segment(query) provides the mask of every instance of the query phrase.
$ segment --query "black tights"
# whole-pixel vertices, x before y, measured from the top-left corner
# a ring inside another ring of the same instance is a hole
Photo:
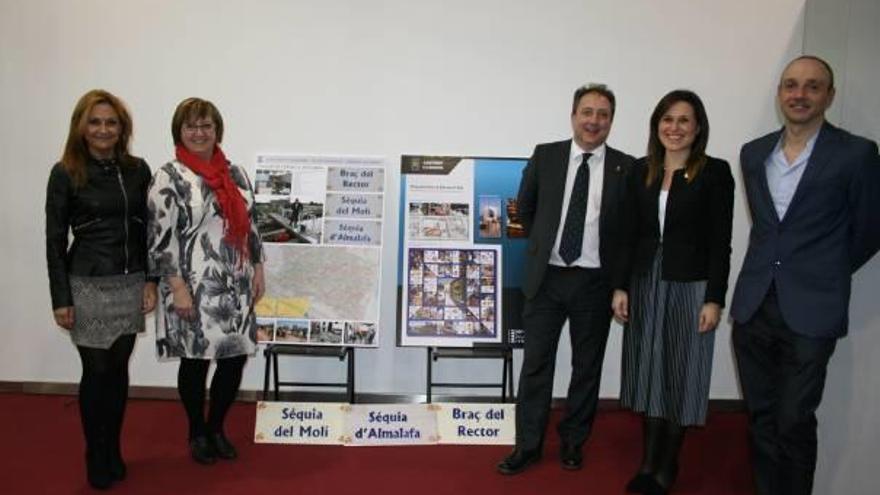
[[[122,335],[107,349],[102,349],[77,346],[82,364],[82,374],[79,390],[79,403],[82,424],[86,442],[87,452],[97,456],[97,450],[109,449],[109,454],[116,457],[120,455],[120,437],[128,393],[129,379],[128,364],[135,342],[136,335]]]
[[[217,365],[210,385],[210,406],[206,422],[204,411],[207,375],[211,360],[181,358],[178,376],[178,390],[188,417],[189,425],[189,438],[191,439],[211,433],[222,434],[225,417],[235,398],[241,382],[243,368],[248,356],[242,355],[217,360]]]

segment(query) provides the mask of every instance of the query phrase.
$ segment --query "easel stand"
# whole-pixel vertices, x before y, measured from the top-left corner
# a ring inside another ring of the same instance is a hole
[[[426,394],[427,402],[431,404],[433,388],[501,388],[501,402],[508,402],[508,397],[512,401],[514,397],[513,390],[513,354],[512,347],[507,344],[477,344],[471,348],[427,347],[427,373]],[[433,363],[441,358],[458,359],[502,359],[502,375],[501,382],[480,383],[476,382],[433,382]]]
[[[263,393],[263,400],[267,400],[269,388],[270,377],[274,377],[273,400],[279,401],[279,387],[321,387],[342,388],[346,390],[348,402],[353,404],[355,400],[355,347],[323,346],[312,346],[269,344],[263,352],[266,359]],[[278,359],[281,356],[291,356],[336,358],[347,363],[346,382],[314,382],[280,381]]]

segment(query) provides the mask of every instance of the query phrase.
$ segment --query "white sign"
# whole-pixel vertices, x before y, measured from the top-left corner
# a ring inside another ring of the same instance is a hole
[[[421,404],[419,405],[352,405],[349,411],[346,425],[345,444],[349,446],[424,445],[437,443],[437,426],[436,416],[430,405]]]
[[[510,404],[435,404],[437,423],[438,441],[442,444],[480,444],[511,445],[515,443],[515,404]]]
[[[349,446],[390,446],[444,444],[513,445],[515,437],[515,404],[441,404],[355,405],[337,403],[257,402],[255,443],[340,445]]]
[[[344,403],[303,403],[281,402],[257,402],[257,409],[255,435],[255,443],[312,444],[343,444],[345,417],[345,412],[350,406]]]

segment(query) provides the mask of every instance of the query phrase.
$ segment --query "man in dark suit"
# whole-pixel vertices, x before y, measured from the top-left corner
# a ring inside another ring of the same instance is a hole
[[[783,129],[743,145],[741,152],[742,173],[752,218],[748,249],[734,293],[731,314],[734,319],[733,341],[743,394],[749,412],[753,470],[759,495],[811,494],[816,461],[817,441],[815,412],[821,400],[829,360],[838,339],[847,332],[851,275],[880,248],[880,216],[877,199],[880,194],[880,161],[877,144],[826,123],[824,116],[835,95],[832,69],[818,57],[802,56],[792,61],[784,70],[778,88],[778,101],[785,123]]]
[[[516,446],[512,453],[497,465],[501,474],[517,474],[540,458],[551,400],[556,351],[562,326],[568,318],[572,349],[572,372],[564,417],[559,426],[562,468],[578,470],[582,463],[581,447],[588,437],[597,406],[601,371],[611,315],[612,260],[622,238],[620,214],[626,195],[633,158],[605,145],[613,120],[615,108],[615,95],[602,84],[579,88],[574,95],[571,116],[573,139],[538,145],[523,173],[518,198],[518,210],[529,239],[526,257],[524,291],[526,298],[523,314],[525,333],[524,360],[520,377],[516,413]]]

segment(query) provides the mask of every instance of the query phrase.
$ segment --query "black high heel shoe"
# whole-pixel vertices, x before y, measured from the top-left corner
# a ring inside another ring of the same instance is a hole
[[[217,459],[217,454],[213,445],[206,436],[199,436],[191,439],[189,443],[191,456],[197,463],[205,465],[211,465],[215,463]]]
[[[234,446],[223,433],[214,433],[209,436],[214,447],[217,457],[227,460],[233,460],[237,458],[237,452]]]
[[[627,484],[625,488],[627,492],[632,493],[645,493],[650,482],[651,483],[655,483],[649,474],[645,473],[637,473]]]

